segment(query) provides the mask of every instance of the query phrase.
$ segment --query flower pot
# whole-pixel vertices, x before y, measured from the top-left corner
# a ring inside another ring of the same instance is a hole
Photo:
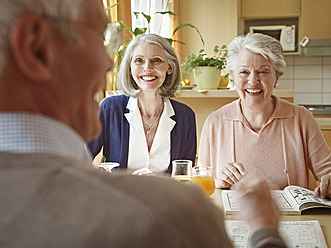
[[[198,90],[216,90],[218,87],[220,82],[221,76],[221,71],[219,70],[215,67],[201,66],[203,67],[198,67],[194,69],[195,80],[196,80]]]

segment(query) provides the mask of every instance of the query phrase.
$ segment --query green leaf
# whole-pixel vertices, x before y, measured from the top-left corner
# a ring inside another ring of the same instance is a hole
[[[117,3],[112,5],[104,9],[104,11],[106,11],[114,7],[119,4],[121,3],[119,2]]]
[[[167,38],[163,37],[170,43],[171,46],[173,42],[174,42],[187,46],[187,44],[183,42],[169,38]]]
[[[147,29],[148,28],[135,28],[134,32],[133,30],[133,35],[136,36],[138,36],[142,34],[146,33]]]
[[[117,24],[118,22],[121,26],[123,28],[130,32],[130,33],[134,35],[134,31],[123,23],[122,21],[117,21]]]
[[[151,16],[146,14],[142,12],[141,11],[141,16],[142,14],[147,21],[148,23],[149,24],[151,20]]]
[[[219,46],[217,45],[215,45],[214,50],[213,49],[214,54],[218,53],[219,51]]]
[[[124,54],[124,48],[126,44],[124,44],[120,46],[117,52],[117,54],[122,61]]]
[[[176,28],[173,32],[172,36],[180,29],[184,27],[188,27],[187,26],[195,29],[199,35],[201,40],[203,44],[204,47],[205,43],[204,40],[201,34],[197,28],[197,27],[191,24],[187,23],[185,24],[181,24],[178,26]]]
[[[155,12],[155,14],[164,14],[162,15],[167,14],[175,16],[178,16],[176,14],[170,11],[162,11],[164,12],[157,11],[159,12]]]
[[[139,16],[140,12],[133,12],[136,18],[136,20]]]

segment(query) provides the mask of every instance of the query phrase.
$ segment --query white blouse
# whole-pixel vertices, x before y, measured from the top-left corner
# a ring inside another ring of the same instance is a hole
[[[128,161],[128,169],[133,171],[144,168],[148,168],[153,172],[163,174],[168,168],[170,161],[170,134],[176,122],[169,117],[175,115],[175,113],[169,99],[166,99],[164,103],[164,109],[159,121],[159,123],[152,146],[151,147],[150,152],[148,152],[147,142],[145,136],[141,114],[139,110],[137,98],[130,97],[127,106],[130,112],[125,114],[125,116],[130,126]]]

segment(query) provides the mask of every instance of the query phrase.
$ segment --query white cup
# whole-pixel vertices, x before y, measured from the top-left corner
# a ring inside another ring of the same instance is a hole
[[[105,170],[107,172],[111,172],[113,168],[119,167],[120,165],[119,163],[115,162],[106,162],[98,164],[98,167],[101,169]]]

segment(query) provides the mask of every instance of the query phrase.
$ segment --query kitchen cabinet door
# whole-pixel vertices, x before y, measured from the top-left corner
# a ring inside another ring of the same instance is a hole
[[[306,36],[311,39],[331,39],[331,0],[301,0],[302,2],[301,11],[301,15],[299,27],[300,27],[299,32],[299,37],[300,41],[304,36]]]
[[[327,143],[330,148],[331,148],[331,130],[327,130],[326,129],[322,130],[322,132]]]
[[[268,18],[277,18],[298,17],[300,14],[300,0],[240,0],[241,14],[241,18],[255,19]],[[316,1],[311,1],[314,2]]]

